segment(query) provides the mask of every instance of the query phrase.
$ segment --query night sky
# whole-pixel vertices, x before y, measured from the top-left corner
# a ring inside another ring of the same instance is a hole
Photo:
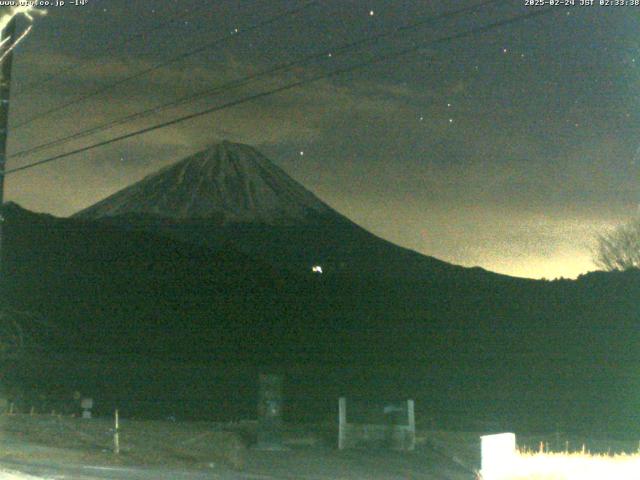
[[[298,67],[294,70],[29,156],[10,158],[15,152],[281,64],[479,2],[461,1],[325,0],[254,31],[246,31],[269,18],[302,7],[307,2],[290,0],[151,1],[89,0],[85,6],[50,7],[47,15],[36,19],[32,33],[17,49],[14,62],[8,169],[156,123],[370,59],[389,56],[385,62],[246,103],[187,122],[6,176],[7,198],[33,210],[66,217],[155,170],[224,138],[255,146],[331,206],[380,237],[447,261],[523,277],[573,277],[593,269],[590,250],[595,233],[638,212],[640,168],[640,7],[571,7],[552,7],[550,13],[482,33],[441,43],[434,40],[541,8],[525,6],[524,0],[496,2],[473,14],[453,17]],[[208,49],[20,127],[14,127],[50,109],[229,34],[238,33]],[[422,44],[424,48],[405,55],[393,54]]]

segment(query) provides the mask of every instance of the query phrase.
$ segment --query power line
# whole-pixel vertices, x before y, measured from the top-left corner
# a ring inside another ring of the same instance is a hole
[[[460,33],[447,36],[428,42],[424,45],[408,48],[392,54],[376,58],[343,68],[292,83],[270,90],[262,92],[201,111],[180,117],[100,142],[41,160],[19,167],[7,170],[6,174],[18,172],[74,155],[163,128],[238,105],[286,91],[324,79],[329,78],[353,71],[415,52],[432,45],[451,41],[483,33],[498,28],[559,10],[551,8],[546,8],[507,19],[495,22]]]
[[[207,5],[200,5],[195,8],[190,10],[186,10],[177,14],[169,20],[158,24],[148,29],[141,30],[125,37],[116,37],[117,42],[112,42],[108,48],[112,48],[114,43],[119,43],[123,46],[127,46],[130,43],[151,33],[165,28],[173,23],[204,9]],[[45,84],[50,82],[64,75],[67,75],[72,72],[88,65],[97,59],[93,57],[87,60],[65,67],[50,75],[43,79],[28,83],[23,86],[18,85],[19,90],[16,94],[16,96],[22,95],[36,88],[40,88]]]
[[[141,77],[159,69],[219,45],[228,40],[236,37],[241,33],[248,33],[277,22],[286,17],[295,15],[314,5],[318,4],[319,0],[310,0],[302,6],[271,17],[248,28],[235,31],[206,44],[170,58],[129,76],[97,89],[87,94],[79,96],[72,100],[40,113],[11,127],[14,129],[18,129],[66,108],[101,94],[127,82]]]
[[[319,59],[325,59],[329,55],[334,56],[364,45],[376,42],[384,38],[391,37],[410,30],[415,30],[441,20],[480,10],[491,4],[504,3],[509,0],[486,0],[475,5],[433,16],[411,24],[402,26],[388,32],[383,32],[379,34],[315,53],[298,60],[288,62],[224,84],[185,96],[170,102],[153,107],[143,111],[134,113],[76,133],[40,144],[36,146],[14,153],[10,158],[20,157],[96,133],[151,115],[170,108],[186,104],[205,97],[223,93],[229,90],[238,88],[262,77],[289,70],[294,67],[306,64]]]

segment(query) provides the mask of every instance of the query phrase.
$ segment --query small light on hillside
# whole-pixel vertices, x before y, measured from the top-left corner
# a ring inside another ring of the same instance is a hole
[[[323,272],[322,267],[319,265],[314,265],[311,270],[312,270],[313,274],[314,273],[322,274]]]

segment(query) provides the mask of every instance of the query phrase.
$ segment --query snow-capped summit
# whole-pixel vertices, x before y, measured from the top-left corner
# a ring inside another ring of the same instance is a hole
[[[337,215],[334,211],[254,148],[246,145],[223,141],[165,168],[79,212],[74,216],[91,219],[133,214],[150,215],[180,220],[203,218],[215,218],[225,223],[261,223],[275,225],[297,223],[313,216]]]

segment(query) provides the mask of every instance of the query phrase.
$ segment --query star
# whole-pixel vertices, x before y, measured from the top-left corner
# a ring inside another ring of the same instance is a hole
[[[422,117],[421,115],[419,118],[419,122],[420,120],[422,122],[424,119],[423,115]]]
[[[448,120],[450,124],[454,122],[453,118],[449,118]]]
[[[447,107],[451,107],[453,105],[451,103],[447,103]]]
[[[300,151],[299,154],[300,156],[304,156],[304,151]]]
[[[369,11],[369,16],[374,16],[375,12],[372,10]]]
[[[508,51],[508,49],[507,48],[503,48],[502,51],[502,52],[506,54]]]

